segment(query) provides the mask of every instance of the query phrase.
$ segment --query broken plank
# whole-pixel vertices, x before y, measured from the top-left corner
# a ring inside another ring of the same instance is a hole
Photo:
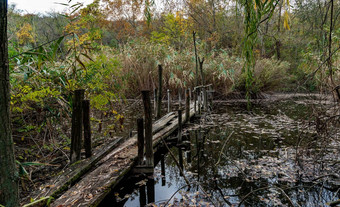
[[[82,176],[86,173],[100,160],[120,144],[123,140],[122,138],[118,138],[118,139],[114,141],[110,144],[96,151],[92,157],[75,163],[68,168],[62,171],[60,175],[59,175],[54,178],[48,183],[44,186],[48,186],[37,192],[33,195],[30,195],[31,198],[38,199],[42,197],[48,197],[50,196],[55,198],[64,192],[78,180]]]

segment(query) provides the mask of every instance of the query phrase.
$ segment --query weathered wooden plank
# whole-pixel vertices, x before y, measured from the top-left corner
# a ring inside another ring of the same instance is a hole
[[[110,144],[94,153],[94,154],[91,158],[79,161],[75,163],[70,167],[60,172],[60,174],[49,181],[41,191],[35,192],[29,196],[30,197],[24,200],[28,200],[31,198],[38,199],[42,197],[52,196],[53,197],[58,197],[64,192],[74,185],[78,179],[89,171],[93,166],[98,165],[104,161],[100,160],[103,158],[114,149],[118,147],[123,141],[123,138],[119,138]],[[166,126],[169,121],[175,117],[175,113],[171,112],[162,117],[161,119],[157,120],[153,126],[153,135],[159,131]],[[100,163],[96,163],[100,161]]]
[[[57,176],[45,185],[46,187],[42,188],[42,190],[37,192],[29,196],[35,199],[38,199],[42,197],[49,197],[47,196],[57,197],[71,186],[83,175],[87,172],[100,160],[104,157],[121,143],[124,139],[120,138],[110,144],[106,146],[95,152],[92,157],[75,163],[68,168],[62,171],[59,176]]]
[[[101,165],[85,176],[82,180],[72,187],[53,203],[51,206],[97,206],[100,202],[110,191],[111,187],[115,186],[134,165],[137,158],[137,144],[136,135],[134,137],[125,142],[119,147],[115,149],[100,161]],[[177,129],[178,121],[176,115],[168,122],[166,126],[153,136],[153,145],[154,147],[158,145],[162,137],[168,136]],[[194,116],[194,112],[192,109],[190,115]],[[183,114],[182,121],[185,118]]]

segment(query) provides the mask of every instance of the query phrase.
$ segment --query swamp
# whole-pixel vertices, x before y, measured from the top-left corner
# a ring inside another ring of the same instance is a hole
[[[339,158],[339,125],[326,125],[317,129],[313,123],[317,121],[312,114],[323,111],[330,113],[334,110],[334,103],[313,96],[281,94],[271,97],[275,100],[264,100],[254,103],[251,113],[247,109],[245,100],[221,101],[214,103],[212,112],[206,114],[183,130],[183,144],[169,143],[172,152],[180,165],[179,167],[164,147],[159,153],[154,175],[145,176],[133,175],[116,188],[112,192],[100,206],[143,206],[149,203],[154,203],[158,206],[165,206],[169,204],[181,206],[243,206],[311,206],[323,206],[329,201],[339,199],[339,178],[336,172],[340,171]],[[317,137],[318,130],[322,130],[324,137]],[[179,171],[180,166],[183,170],[184,175]],[[184,176],[188,179],[190,183],[186,183]]]
[[[59,207],[86,206],[141,207],[148,206],[167,207],[282,206],[307,207],[313,206],[333,207],[340,205],[340,1],[331,0],[31,0],[0,0],[0,207]]]

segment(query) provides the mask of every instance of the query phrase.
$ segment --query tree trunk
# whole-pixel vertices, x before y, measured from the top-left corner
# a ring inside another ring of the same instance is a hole
[[[15,163],[14,154],[14,150],[11,130],[10,111],[10,92],[9,75],[8,52],[7,25],[7,0],[0,1],[0,64],[1,68],[0,75],[0,204],[9,207],[14,207],[19,206],[18,189],[18,175]]]
[[[282,46],[280,39],[279,40],[280,36],[281,20],[282,4],[283,2],[280,0],[279,4],[278,19],[277,31],[278,33],[278,38],[275,43],[276,47],[276,49],[277,59],[280,60],[281,58],[281,44]]]

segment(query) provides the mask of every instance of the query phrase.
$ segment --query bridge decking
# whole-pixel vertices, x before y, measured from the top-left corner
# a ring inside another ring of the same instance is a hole
[[[102,200],[109,193],[111,188],[118,184],[121,179],[135,166],[137,157],[137,134],[135,136],[129,139],[114,149],[105,156],[102,157],[95,165],[95,169],[84,175],[82,179],[63,194],[51,204],[52,207],[71,206],[97,206]],[[153,125],[153,144],[154,148],[160,143],[162,138],[166,138],[168,136],[178,128],[178,117],[173,111],[155,122]],[[190,108],[190,117],[194,116],[193,103]],[[185,113],[182,116],[183,123],[185,120]]]

